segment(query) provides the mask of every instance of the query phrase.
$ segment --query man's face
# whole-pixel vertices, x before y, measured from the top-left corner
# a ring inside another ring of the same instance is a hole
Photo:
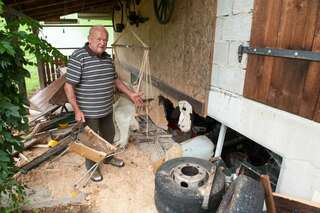
[[[98,55],[100,55],[104,52],[105,52],[107,45],[108,37],[107,33],[103,30],[96,30],[89,36],[88,40],[89,42],[89,46],[92,51]]]

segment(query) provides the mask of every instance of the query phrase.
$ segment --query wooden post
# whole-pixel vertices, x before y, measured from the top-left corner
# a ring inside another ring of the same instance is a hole
[[[38,70],[38,76],[41,90],[42,89],[46,86],[45,84],[45,80],[44,69],[43,62],[38,58],[40,57],[36,57]],[[33,29],[33,34],[36,36],[38,36],[39,30],[37,29]]]
[[[271,186],[269,178],[269,176],[265,175],[261,175],[260,179],[265,192],[265,198],[267,209],[267,213],[276,213],[275,203],[273,197]]]

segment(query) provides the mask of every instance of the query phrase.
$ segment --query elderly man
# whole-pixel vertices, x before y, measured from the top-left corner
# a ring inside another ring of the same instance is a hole
[[[125,93],[136,106],[142,106],[143,102],[140,94],[132,91],[119,79],[114,69],[111,57],[105,51],[107,46],[108,34],[103,26],[93,26],[89,32],[88,41],[85,46],[74,51],[69,60],[67,68],[66,83],[64,88],[69,102],[71,104],[75,114],[76,121],[83,122],[109,142],[113,143],[115,132],[113,120],[113,98],[114,86],[121,92]],[[120,167],[124,166],[124,162],[121,160],[114,157],[111,157],[104,160],[104,163],[108,163],[115,166]],[[103,178],[98,168],[95,173],[92,175],[91,180],[96,181],[101,181]],[[89,169],[94,165],[94,162],[86,158],[86,168]]]

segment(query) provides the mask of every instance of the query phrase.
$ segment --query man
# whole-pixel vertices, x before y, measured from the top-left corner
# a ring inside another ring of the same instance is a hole
[[[113,98],[114,86],[121,92],[125,93],[136,106],[142,106],[143,102],[140,93],[132,92],[118,77],[114,69],[111,57],[105,51],[107,46],[108,34],[103,26],[94,26],[89,30],[88,41],[84,47],[74,51],[69,60],[67,68],[66,81],[64,88],[69,102],[71,104],[75,114],[75,120],[79,122],[83,122],[110,143],[113,143],[115,132],[113,121]],[[104,163],[108,163],[112,165],[120,167],[124,166],[124,162],[121,160],[114,157],[111,157],[104,160]],[[101,181],[103,178],[98,168],[91,178],[94,181]],[[86,168],[89,169],[94,165],[93,161],[86,159]]]

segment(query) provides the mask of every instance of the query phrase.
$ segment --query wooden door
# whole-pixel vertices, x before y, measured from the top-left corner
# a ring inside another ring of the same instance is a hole
[[[264,56],[250,55],[248,59],[244,91],[244,96],[271,106],[320,122],[320,62],[312,62],[303,60]],[[255,0],[250,46],[253,47],[267,47],[300,50],[320,51],[320,0]]]

